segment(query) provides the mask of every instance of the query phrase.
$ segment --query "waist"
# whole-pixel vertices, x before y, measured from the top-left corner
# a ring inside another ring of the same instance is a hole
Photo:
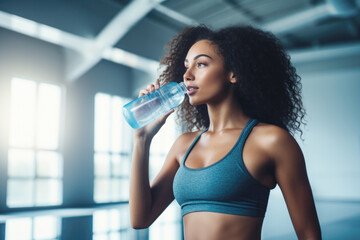
[[[260,239],[261,235],[261,231],[263,220],[263,218],[258,217],[254,217],[234,215],[220,213],[208,212],[195,212],[188,214],[183,218],[184,226],[185,240],[190,240],[194,239],[201,240],[219,240],[225,239],[229,240],[250,239],[255,240]]]

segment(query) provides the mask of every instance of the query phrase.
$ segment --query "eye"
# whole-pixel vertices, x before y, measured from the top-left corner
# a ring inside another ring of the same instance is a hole
[[[208,65],[205,63],[199,62],[198,64],[197,62],[197,67],[203,67]]]

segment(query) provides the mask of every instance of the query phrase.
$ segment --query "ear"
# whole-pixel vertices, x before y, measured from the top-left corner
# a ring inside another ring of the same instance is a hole
[[[230,83],[234,84],[238,81],[237,80],[234,73],[231,71],[230,70],[228,77]]]

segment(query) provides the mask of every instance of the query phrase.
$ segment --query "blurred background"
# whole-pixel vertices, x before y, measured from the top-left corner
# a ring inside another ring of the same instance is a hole
[[[302,79],[304,104],[308,114],[303,141],[296,137],[305,155],[308,173],[313,190],[324,239],[360,239],[360,102],[360,0],[346,0],[155,0],[0,0],[0,240],[56,240],[115,240],[119,239],[150,240],[183,240],[180,209],[175,201],[148,230],[133,230],[129,225],[128,197],[132,144],[132,132],[122,118],[121,107],[136,96],[139,90],[155,80],[160,72],[158,65],[165,52],[164,45],[186,26],[204,23],[216,29],[233,24],[249,24],[273,32],[286,47],[297,70]],[[276,187],[271,193],[261,239],[297,239],[280,190]],[[151,145],[151,180],[159,170],[173,141],[182,132],[171,117]]]

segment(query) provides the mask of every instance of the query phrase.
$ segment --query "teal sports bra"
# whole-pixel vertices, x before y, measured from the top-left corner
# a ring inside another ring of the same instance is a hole
[[[253,178],[246,168],[242,159],[242,155],[244,144],[253,127],[257,125],[258,121],[254,119],[250,119],[242,131],[239,138],[234,146],[227,155],[220,160],[209,166],[202,168],[195,169],[186,167],[185,162],[190,152],[200,137],[207,129],[200,133],[196,138],[185,155],[183,160],[175,176],[173,183],[173,192],[176,200],[181,207],[182,216],[192,212],[204,211],[256,217],[264,217],[266,211],[270,189],[263,185]]]

